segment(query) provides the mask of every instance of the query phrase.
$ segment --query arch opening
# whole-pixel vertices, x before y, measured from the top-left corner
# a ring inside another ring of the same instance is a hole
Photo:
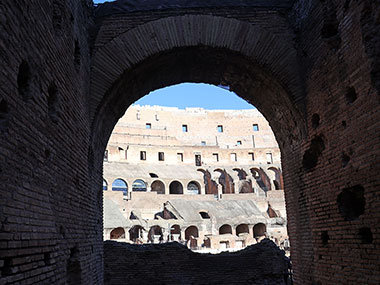
[[[264,237],[265,237],[266,233],[266,225],[262,223],[260,223],[256,224],[253,228],[253,232],[254,238],[258,239]]]
[[[241,224],[237,226],[236,229],[236,234],[237,236],[247,234],[249,234],[249,229],[248,224]]]
[[[160,88],[184,82],[203,83],[228,86],[240,97],[255,104],[268,120],[275,134],[281,150],[288,148],[297,149],[304,134],[304,121],[296,106],[292,101],[291,96],[295,95],[278,76],[246,56],[235,50],[206,45],[206,46],[170,48],[156,53],[152,53],[147,57],[127,68],[121,69],[122,71],[101,94],[102,100],[94,112],[93,130],[94,136],[93,144],[99,146],[105,145],[113,127],[118,119],[124,112],[126,107],[149,92]],[[234,193],[240,192],[236,189],[232,178],[224,174],[222,186],[223,194]],[[173,187],[172,182],[169,186],[169,194],[183,194],[183,187]],[[216,195],[218,187],[205,187],[205,192]],[[213,186],[211,178],[208,185]],[[128,96],[125,96],[125,90],[128,90]]]
[[[151,190],[152,192],[156,192],[158,194],[165,194],[165,186],[163,182],[159,180],[156,180],[152,182],[151,186]]]
[[[119,227],[114,229],[113,229],[110,234],[110,239],[125,239],[125,230],[123,228]]]
[[[151,227],[148,233],[148,241],[150,241],[152,243],[159,243],[163,241],[163,232],[161,227],[157,225]]]
[[[114,180],[112,184],[112,191],[119,191],[123,192],[123,195],[126,196],[128,192],[128,186],[126,182],[122,179],[118,178],[119,179]]]
[[[172,181],[169,186],[169,193],[172,194],[183,194],[183,188],[182,184],[178,181]]]
[[[192,181],[188,183],[187,188],[187,194],[191,194],[195,195],[200,194],[201,188],[201,187],[199,183],[195,181]]]
[[[232,234],[232,229],[231,225],[226,224],[222,225],[219,229],[219,234],[221,235],[228,234]]]
[[[181,240],[181,230],[180,225],[172,225],[170,229],[171,239],[170,237],[171,241],[177,241]]]
[[[147,191],[147,187],[146,182],[141,179],[138,179],[134,181],[132,185],[132,191],[137,192],[143,192]]]
[[[129,230],[129,239],[135,243],[139,243],[142,242],[144,228],[142,226],[136,225]]]
[[[199,236],[199,232],[197,227],[195,226],[190,226],[186,228],[185,233],[185,240],[190,240],[192,238],[198,238]]]

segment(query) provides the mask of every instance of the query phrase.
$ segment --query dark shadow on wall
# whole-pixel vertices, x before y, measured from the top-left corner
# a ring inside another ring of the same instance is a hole
[[[175,242],[171,243],[145,245],[141,246],[109,241],[104,242],[105,278],[103,283],[107,285],[120,284],[223,284],[284,284],[284,278],[288,271],[288,262],[284,254],[272,241],[266,239],[261,242],[238,252],[216,254],[202,254],[194,253],[186,247]],[[186,264],[186,266],[177,266],[180,264]]]

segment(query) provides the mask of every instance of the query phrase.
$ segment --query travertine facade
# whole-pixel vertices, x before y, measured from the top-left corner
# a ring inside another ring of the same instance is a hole
[[[244,110],[205,110],[201,108],[189,108],[185,110],[156,106],[131,106],[115,127],[106,150],[104,166],[104,189],[111,190],[104,192],[104,239],[117,239],[137,243],[178,241],[187,243],[190,248],[203,251],[236,250],[257,242],[266,236],[272,238],[280,247],[287,243],[286,218],[279,148],[267,121],[256,109]]]

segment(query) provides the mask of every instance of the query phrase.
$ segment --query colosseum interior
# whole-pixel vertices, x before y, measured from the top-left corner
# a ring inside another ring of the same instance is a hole
[[[124,243],[103,241],[103,159],[108,140],[117,121],[131,104],[153,90],[183,82],[204,83],[227,86],[239,96],[256,106],[268,121],[275,135],[280,151],[294,284],[380,284],[380,278],[380,183],[379,138],[380,48],[380,2],[372,0],[176,0],[150,1],[122,0],[96,5],[90,0],[2,0],[0,4],[0,241],[0,284],[122,284],[136,282],[154,284],[283,284],[280,278],[284,271],[280,254],[269,239],[238,252],[203,256],[171,243],[138,247]],[[126,267],[131,274],[128,280],[123,277]],[[153,267],[144,266],[150,260]]]
[[[286,228],[286,214],[279,148],[267,121],[256,109],[238,110],[207,110],[200,108],[188,108],[184,109],[156,106],[136,106],[130,107],[116,125],[105,151],[103,188],[104,238],[137,244],[158,243],[173,241],[184,243],[191,249],[198,252],[214,252],[237,250],[256,243],[266,237],[270,238],[283,249],[290,250]]]

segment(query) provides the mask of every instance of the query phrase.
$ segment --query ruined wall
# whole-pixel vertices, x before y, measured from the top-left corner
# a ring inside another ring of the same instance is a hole
[[[89,75],[89,50],[87,34],[91,1],[40,1],[4,0],[0,5],[0,197],[0,284],[94,284],[102,282],[102,239],[101,194],[92,193],[89,186],[87,147],[89,136],[88,101]]]
[[[119,102],[128,105],[129,101],[118,93],[128,87],[131,91],[131,97],[139,98],[143,92],[174,82],[187,81],[229,84],[240,96],[255,104],[266,117],[275,133],[281,149],[292,252],[297,284],[364,283],[378,283],[379,269],[376,255],[379,251],[379,234],[377,229],[378,205],[377,199],[379,182],[378,144],[379,114],[377,54],[379,7],[375,1],[297,1],[290,14],[274,11],[238,10],[222,11],[221,18],[197,16],[195,10],[185,17],[175,17],[175,11],[159,20],[144,24],[123,21],[124,27],[114,33],[107,32],[117,20],[125,19],[127,15],[106,18],[101,27],[95,66],[101,65],[110,72],[117,83],[113,86],[104,79],[101,87],[94,88],[94,97],[105,102]],[[123,60],[130,73],[121,75],[115,69],[110,55],[119,49],[132,51]],[[249,64],[233,56],[231,50],[247,57]],[[278,83],[286,89],[291,103],[283,98]],[[262,78],[259,74],[264,69],[274,76]],[[100,106],[100,112],[110,113],[105,104]],[[246,33],[251,27],[259,29],[250,36]],[[118,38],[108,44],[107,34]],[[98,126],[107,127],[102,115]],[[144,50],[139,53],[134,45],[144,46]],[[296,48],[296,62],[292,56],[292,47]],[[256,63],[260,65],[259,69],[251,70]],[[103,98],[104,91],[109,90],[108,97]],[[229,16],[241,22],[228,21]],[[100,72],[93,77],[102,80]],[[197,44],[204,44],[205,49],[198,48]],[[131,39],[144,41],[140,45]],[[154,69],[160,65],[160,74]],[[252,90],[258,86],[264,86],[258,90]],[[126,32],[118,37],[115,33]],[[137,69],[128,65],[137,64]],[[260,38],[260,44],[253,41]],[[246,46],[252,47],[247,53]],[[283,31],[284,37],[278,36]],[[187,74],[180,73],[185,69]]]
[[[378,70],[373,64],[379,60],[373,48],[379,41],[379,1],[297,1],[292,16],[297,37],[299,59],[302,64],[307,91],[306,110],[308,125],[308,138],[303,144],[302,157],[296,157],[283,153],[283,168],[300,169],[285,174],[286,201],[292,249],[292,258],[295,270],[295,280],[297,284],[378,284],[380,280],[380,265],[378,256],[380,248],[379,213],[379,161],[378,151],[379,147],[379,109]]]
[[[131,245],[108,241],[104,242],[105,256],[105,284],[109,285],[114,284],[258,284],[284,284],[284,275],[287,271],[287,264],[283,251],[279,250],[273,242],[266,240],[259,244],[251,246],[241,251],[234,253],[224,253],[216,255],[195,253],[177,243],[171,243],[159,245]]]
[[[40,1],[4,0],[0,7],[0,71],[0,177],[1,185],[0,266],[2,283],[102,283],[101,164],[106,143],[116,121],[131,103],[153,89],[170,84],[186,81],[229,84],[238,94],[258,107],[269,120],[281,148],[291,244],[297,284],[364,284],[380,284],[379,243],[379,136],[379,5],[377,1],[298,0],[289,18],[284,9],[272,9],[269,4],[258,9],[216,9],[192,9],[191,15],[186,15],[186,8],[180,9],[182,17],[176,17],[177,9],[160,11],[159,16],[153,11],[137,13],[131,22],[125,21],[128,30],[112,26],[123,17],[111,17],[98,45],[100,52],[93,57],[94,100],[86,104],[90,64],[86,33],[87,1]],[[94,137],[88,148],[89,125],[88,110],[90,106]],[[107,30],[119,30],[109,34],[114,41],[108,46]],[[118,89],[130,90],[128,96],[118,94]],[[304,118],[308,131],[304,133]],[[154,17],[157,21],[148,23]]]

